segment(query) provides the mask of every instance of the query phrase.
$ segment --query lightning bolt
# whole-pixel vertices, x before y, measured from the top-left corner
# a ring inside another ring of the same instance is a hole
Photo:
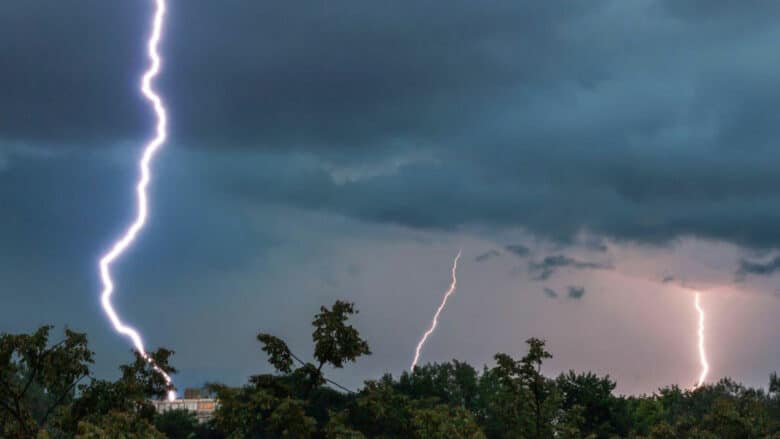
[[[456,278],[458,262],[461,256],[461,250],[459,250],[454,260],[451,272],[452,276],[452,281],[450,287],[445,293],[443,299],[434,316],[430,328],[425,333],[417,345],[414,358],[410,368],[413,371],[418,362],[421,350],[427,339],[435,330],[437,326],[439,317],[446,304],[448,299],[454,292],[457,286],[457,276]]]
[[[147,44],[147,51],[150,64],[142,76],[140,91],[153,108],[157,120],[155,136],[145,145],[139,165],[140,177],[136,186],[137,204],[137,214],[135,219],[122,235],[113,244],[108,252],[101,256],[99,263],[100,275],[103,286],[101,301],[103,309],[117,332],[131,339],[136,350],[164,379],[169,388],[168,395],[169,401],[177,398],[170,376],[155,363],[146,351],[141,337],[138,331],[132,327],[122,323],[111,302],[114,286],[110,269],[112,265],[134,241],[137,235],[146,223],[148,207],[147,190],[150,180],[150,164],[155,154],[167,139],[167,113],[161,97],[152,89],[152,81],[160,72],[161,60],[158,52],[166,11],[166,0],[155,0],[155,10],[151,25],[151,31]]]
[[[705,313],[700,304],[700,293],[696,291],[694,299],[694,304],[698,314],[698,329],[697,333],[698,337],[698,350],[701,368],[701,372],[699,377],[698,382],[694,388],[701,386],[704,382],[709,372],[709,367],[704,346],[705,341],[704,336]]]

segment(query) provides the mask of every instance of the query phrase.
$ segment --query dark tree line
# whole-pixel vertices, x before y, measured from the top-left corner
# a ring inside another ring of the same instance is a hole
[[[544,361],[552,357],[542,339],[527,339],[528,351],[521,359],[500,353],[495,356],[495,366],[480,370],[460,361],[425,365],[396,377],[385,375],[354,392],[325,377],[324,368],[342,368],[370,353],[368,344],[348,321],[356,311],[351,303],[338,301],[330,308],[322,307],[313,320],[311,357],[294,354],[283,340],[264,332],[256,336],[276,373],[255,375],[239,388],[210,383],[206,388],[219,399],[218,408],[212,421],[199,425],[192,414],[178,410],[156,415],[149,400],[166,396],[165,381],[137,354],[131,364],[121,366],[121,377],[115,381],[97,380],[90,375],[93,357],[84,334],[66,330],[61,342],[49,342],[51,327],[44,327],[32,334],[0,334],[0,436],[10,438],[472,438],[780,438],[780,379],[772,373],[768,390],[748,388],[729,379],[690,390],[669,385],[650,395],[620,396],[614,393],[616,383],[606,376],[570,371],[553,378],[540,373]],[[173,352],[161,349],[151,354],[157,364],[169,373],[175,373],[168,360]]]

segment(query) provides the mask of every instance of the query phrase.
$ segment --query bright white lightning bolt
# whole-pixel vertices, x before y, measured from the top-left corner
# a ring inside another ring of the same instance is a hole
[[[410,368],[413,371],[418,362],[421,349],[429,336],[434,332],[437,326],[439,316],[446,304],[448,299],[455,291],[457,284],[457,279],[456,275],[458,262],[461,256],[461,252],[460,249],[454,260],[451,273],[452,273],[452,282],[449,288],[446,292],[441,303],[438,308],[435,314],[430,327],[425,333],[417,345],[414,358]]]
[[[144,227],[147,217],[147,195],[146,190],[150,180],[150,163],[158,149],[164,144],[167,138],[167,113],[161,98],[154,90],[151,85],[152,80],[157,76],[160,70],[161,60],[158,51],[166,10],[165,0],[154,0],[156,7],[151,26],[151,32],[147,45],[147,49],[150,65],[143,75],[141,82],[141,91],[144,97],[152,104],[157,122],[155,136],[144,148],[142,157],[139,164],[140,178],[136,186],[137,200],[137,215],[133,223],[128,227],[123,235],[116,241],[108,252],[101,257],[99,264],[100,272],[103,288],[101,295],[101,301],[104,311],[111,321],[116,331],[125,336],[130,338],[135,348],[145,360],[149,362],[158,373],[163,376],[169,388],[168,397],[171,401],[177,397],[173,387],[171,377],[154,363],[145,350],[142,339],[137,330],[122,323],[112,305],[111,300],[114,288],[110,270],[111,265],[134,241],[138,232]]]
[[[698,313],[698,349],[701,367],[701,371],[698,382],[694,388],[701,386],[704,382],[709,372],[709,365],[706,356],[704,345],[705,342],[704,337],[704,330],[705,316],[704,311],[701,307],[700,302],[700,293],[696,291],[694,301],[695,307]]]

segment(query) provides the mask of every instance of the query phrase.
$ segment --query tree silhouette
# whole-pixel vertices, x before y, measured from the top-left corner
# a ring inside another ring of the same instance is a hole
[[[748,388],[728,378],[690,390],[668,385],[648,395],[622,396],[615,394],[616,383],[607,376],[571,370],[552,379],[542,373],[544,362],[552,356],[542,338],[527,339],[527,352],[518,360],[505,353],[496,354],[494,364],[479,371],[462,361],[421,365],[397,378],[387,374],[352,391],[326,377],[327,368],[342,368],[370,353],[369,345],[348,321],[358,311],[348,302],[336,301],[331,308],[322,307],[313,319],[311,360],[294,354],[282,339],[262,332],[256,336],[276,373],[253,375],[241,388],[212,383],[207,386],[219,400],[212,421],[199,425],[191,413],[178,411],[156,414],[151,400],[166,396],[166,381],[136,352],[129,364],[120,366],[120,377],[114,381],[95,379],[90,370],[94,357],[88,347],[86,335],[66,329],[61,341],[50,343],[51,326],[45,326],[30,334],[0,334],[0,437],[45,439],[164,438],[212,439],[265,438],[521,438],[590,439],[619,437],[634,438],[780,438],[780,378],[772,372],[767,390]],[[176,373],[169,361],[173,353],[163,348],[150,353],[155,363],[168,373]]]

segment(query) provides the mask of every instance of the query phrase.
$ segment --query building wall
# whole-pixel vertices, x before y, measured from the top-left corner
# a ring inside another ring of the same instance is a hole
[[[155,400],[151,401],[158,413],[163,413],[172,410],[187,410],[194,413],[199,422],[204,422],[211,419],[218,405],[216,399],[206,398],[199,398],[197,399],[178,399],[173,401],[161,400]]]

